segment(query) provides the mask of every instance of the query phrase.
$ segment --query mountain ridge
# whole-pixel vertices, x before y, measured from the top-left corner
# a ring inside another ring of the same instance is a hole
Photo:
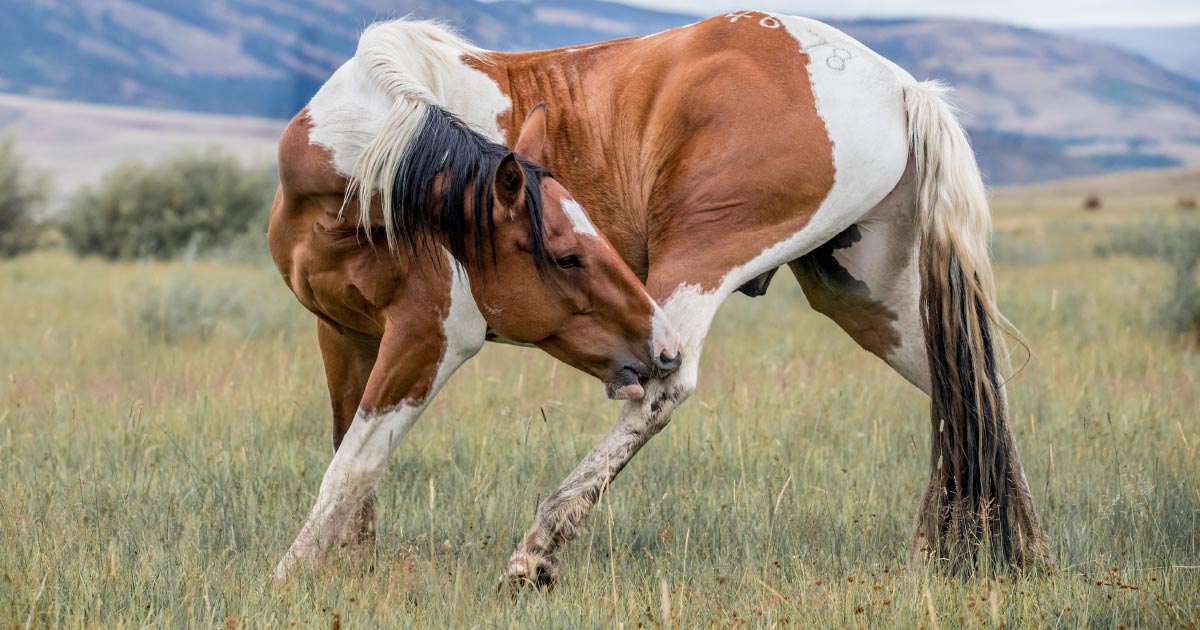
[[[186,0],[59,0],[15,5],[0,25],[1,91],[69,100],[284,118],[298,110],[333,70],[352,54],[359,31],[373,20],[404,16],[443,19],[483,47],[500,50],[560,47],[659,31],[697,21],[697,16],[647,10],[599,0],[553,0],[535,4],[505,0],[480,4],[472,0],[351,0],[337,4],[321,0],[216,0],[199,4]],[[956,87],[956,99],[991,181],[1004,183],[1077,175],[1129,167],[1156,167],[1200,163],[1200,83],[1158,66],[1146,58],[1102,44],[1049,32],[993,23],[905,18],[828,21],[920,78],[941,78]]]
[[[1085,27],[1056,29],[1059,33],[1076,38],[1101,43],[1137,54],[1148,60],[1176,73],[1200,82],[1200,24],[1189,25],[1153,27]]]

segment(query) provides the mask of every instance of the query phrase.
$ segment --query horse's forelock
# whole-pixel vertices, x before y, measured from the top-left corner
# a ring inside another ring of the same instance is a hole
[[[402,242],[410,251],[436,257],[433,236],[441,235],[455,258],[466,261],[469,247],[473,250],[474,260],[480,267],[490,257],[494,265],[496,261],[494,210],[494,172],[501,160],[509,153],[509,149],[484,137],[452,113],[437,107],[431,107],[427,111],[418,131],[403,152],[393,182],[395,201],[391,209],[391,224],[398,242]],[[517,158],[525,179],[524,207],[528,215],[528,238],[532,256],[539,271],[545,267],[547,254],[541,181],[550,174],[545,168],[522,158]],[[473,233],[473,242],[468,244],[466,234],[469,227]],[[469,208],[471,225],[467,224]]]

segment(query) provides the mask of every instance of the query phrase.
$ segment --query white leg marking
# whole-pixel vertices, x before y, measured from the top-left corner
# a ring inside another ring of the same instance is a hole
[[[369,416],[359,411],[324,476],[317,499],[304,526],[291,547],[275,569],[274,579],[283,580],[300,564],[317,560],[323,552],[336,542],[346,538],[347,530],[364,497],[375,485],[387,462],[390,453],[417,420],[424,405],[410,405],[404,404],[388,412]]]
[[[447,342],[429,394],[423,401],[406,401],[387,411],[370,415],[358,412],[324,475],[317,499],[308,519],[294,543],[276,567],[273,577],[282,581],[301,564],[317,560],[336,541],[343,540],[364,497],[373,489],[386,466],[391,453],[415,423],[424,409],[457,368],[476,353],[483,344],[486,325],[474,301],[465,273],[453,258],[449,258],[452,268],[451,305],[443,326]]]
[[[584,458],[555,492],[540,505],[533,523],[512,555],[505,576],[508,581],[553,581],[558,564],[555,555],[560,546],[573,538],[578,524],[584,518],[599,496],[642,446],[665,427],[673,412],[695,390],[703,338],[720,302],[713,295],[686,290],[675,294],[664,306],[664,312],[671,313],[682,323],[687,323],[690,336],[683,337],[682,366],[664,379],[648,381],[644,399],[625,402],[614,426]]]

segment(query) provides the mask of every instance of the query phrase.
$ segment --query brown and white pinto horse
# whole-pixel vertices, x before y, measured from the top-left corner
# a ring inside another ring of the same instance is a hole
[[[1048,562],[1048,544],[1036,516],[1009,424],[1001,375],[1006,324],[996,308],[987,243],[990,222],[985,190],[966,137],[938,85],[921,82],[835,28],[812,20],[760,12],[735,12],[655,35],[558,50],[512,54],[480,52],[433,23],[402,21],[379,24],[364,32],[356,57],[336,72],[301,115],[308,141],[330,152],[332,168],[362,199],[387,198],[396,160],[371,156],[371,150],[403,152],[411,134],[397,133],[408,100],[433,102],[495,141],[524,138],[531,106],[545,101],[547,142],[539,157],[587,211],[571,206],[577,232],[603,234],[659,304],[681,338],[682,367],[666,376],[639,381],[645,395],[627,401],[612,429],[542,505],[511,559],[505,576],[513,582],[553,583],[558,566],[556,555],[604,489],[694,390],[702,343],[721,302],[735,292],[762,295],[778,267],[788,264],[814,308],[832,318],[858,342],[932,397],[931,472],[909,554],[971,563],[985,547],[1000,561],[1025,566]],[[334,404],[348,406],[360,390],[338,387],[331,376]]]

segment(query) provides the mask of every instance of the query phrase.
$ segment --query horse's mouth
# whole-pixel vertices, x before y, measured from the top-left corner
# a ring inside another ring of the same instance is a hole
[[[632,366],[626,366],[619,369],[611,380],[605,383],[605,393],[608,398],[614,400],[641,400],[645,395],[645,391],[641,383],[639,373]]]

